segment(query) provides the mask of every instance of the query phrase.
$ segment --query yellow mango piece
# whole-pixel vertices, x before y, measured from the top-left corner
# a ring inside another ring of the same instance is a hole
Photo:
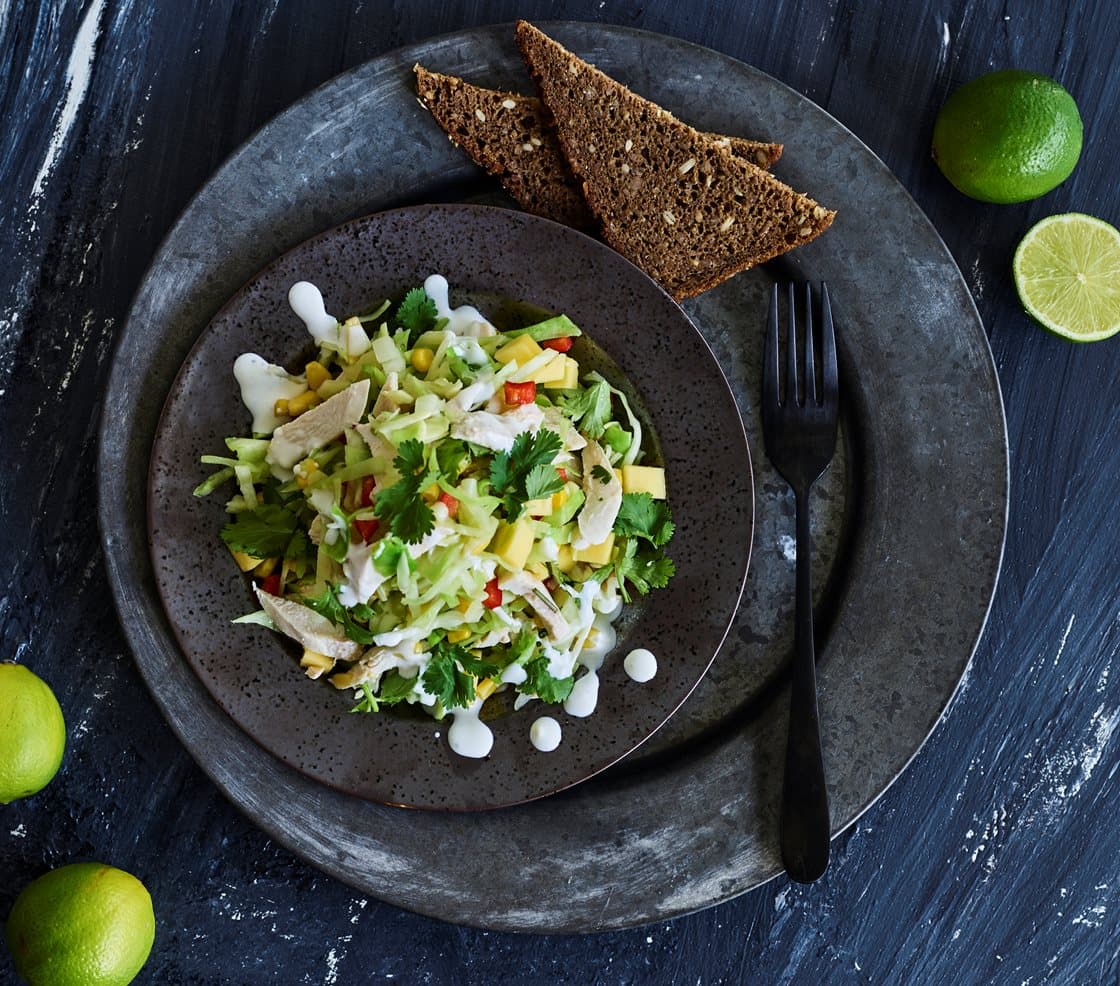
[[[323,674],[330,671],[334,666],[335,660],[328,656],[305,648],[299,664],[305,670],[305,674],[310,678],[317,679]]]
[[[563,378],[565,373],[564,355],[557,353],[553,358],[537,369],[525,379],[535,381],[538,385],[554,384]]]
[[[496,555],[503,566],[513,571],[521,571],[524,567],[534,542],[534,529],[532,521],[523,517],[513,524],[501,522],[488,549]]]
[[[621,480],[624,493],[648,493],[655,499],[666,499],[665,469],[658,467],[652,467],[633,465],[623,465],[621,471]]]
[[[496,350],[494,356],[499,363],[506,364],[516,361],[518,365],[522,366],[534,357],[540,354],[544,350],[529,335],[525,334],[517,337]]]
[[[251,571],[261,564],[263,559],[248,554],[244,552],[233,550],[231,548],[231,553],[236,563],[241,571],[246,572]]]
[[[565,504],[569,497],[569,494],[566,488],[564,488],[551,495],[551,512],[558,510]]]
[[[587,563],[597,567],[609,563],[615,539],[613,530],[604,541],[596,545],[574,550],[573,555],[574,561]]]
[[[536,517],[543,517],[549,515],[554,510],[551,496],[538,499],[528,500],[525,504],[525,512],[531,516]]]
[[[574,552],[570,545],[566,544],[558,545],[558,559],[556,563],[561,572],[569,574],[573,571],[577,563],[574,557]]]
[[[562,367],[563,373],[557,380],[544,381],[543,386],[547,389],[574,389],[578,386],[579,370],[578,362],[565,354],[561,354],[561,358],[550,363],[550,367],[558,364]]]
[[[461,627],[456,629],[448,631],[446,636],[449,643],[458,643],[469,638],[471,634],[470,628]]]
[[[498,682],[492,678],[487,678],[478,682],[476,689],[476,698],[485,700],[491,696],[496,690],[498,686]]]

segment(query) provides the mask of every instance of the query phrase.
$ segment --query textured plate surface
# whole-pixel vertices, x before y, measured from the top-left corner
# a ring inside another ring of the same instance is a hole
[[[632,757],[584,785],[523,807],[470,816],[386,809],[328,790],[262,752],[215,704],[182,658],[161,608],[147,554],[144,481],[159,413],[178,368],[211,316],[251,275],[287,249],[345,219],[411,202],[466,199],[492,187],[450,143],[413,98],[412,63],[506,88],[528,87],[509,24],[437,38],[379,58],[330,82],[266,126],[209,181],[168,236],[136,298],[107,394],[101,438],[100,511],[110,579],[137,661],[174,730],[223,791],[270,834],[314,865],[382,899],[448,920],[518,930],[592,930],[662,919],[732,897],[779,873],[777,818],[786,717],[779,669],[788,658],[793,602],[793,499],[757,453],[755,546],[740,616],[711,670],[678,714]],[[1002,551],[1007,499],[1007,447],[1000,393],[983,327],[949,251],[904,189],[861,141],[810,101],[741,62],[682,41],[617,26],[543,24],[561,42],[702,130],[781,139],[786,147],[775,173],[840,212],[832,230],[781,264],[743,274],[684,306],[715,352],[739,401],[753,449],[761,447],[756,395],[766,292],[772,279],[795,273],[830,282],[842,343],[845,453],[827,474],[813,508],[822,607],[820,691],[834,829],[843,829],[876,799],[912,758],[951,700],[985,622]]]
[[[559,790],[602,770],[646,740],[685,699],[709,667],[734,615],[749,560],[753,505],[750,459],[736,402],[710,350],[679,307],[653,281],[606,246],[570,229],[520,212],[479,205],[435,205],[392,210],[344,224],[295,248],[255,277],[217,314],[180,370],[161,419],[151,464],[149,521],[155,579],[184,654],[217,702],[261,745],[308,776],[354,795],[388,804],[441,809],[477,809],[513,805]],[[308,349],[307,330],[287,304],[287,289],[300,279],[315,282],[338,317],[375,308],[385,298],[398,298],[433,272],[445,274],[452,287],[452,304],[474,303],[490,314],[485,298],[493,294],[570,316],[627,376],[612,383],[634,389],[661,448],[677,529],[669,549],[678,569],[669,586],[619,620],[619,641],[601,670],[597,713],[583,720],[535,703],[488,722],[495,735],[493,751],[482,761],[456,756],[447,745],[448,725],[423,716],[349,715],[353,693],[306,680],[279,636],[256,627],[231,626],[231,620],[258,607],[218,536],[229,486],[202,501],[190,493],[209,470],[197,461],[203,450],[223,454],[226,434],[246,434],[250,424],[231,371],[234,359],[247,350],[292,367]],[[620,663],[629,649],[646,646],[658,656],[658,675],[644,686],[629,680]],[[529,742],[530,723],[547,712],[561,723],[564,740],[555,752],[541,755]]]

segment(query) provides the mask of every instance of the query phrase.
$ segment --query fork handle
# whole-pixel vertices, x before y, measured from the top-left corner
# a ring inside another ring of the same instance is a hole
[[[811,883],[820,877],[827,868],[829,857],[830,822],[827,790],[825,782],[816,690],[811,565],[811,547],[808,488],[796,492],[796,607],[791,701],[780,832],[782,858],[791,879],[800,883]]]

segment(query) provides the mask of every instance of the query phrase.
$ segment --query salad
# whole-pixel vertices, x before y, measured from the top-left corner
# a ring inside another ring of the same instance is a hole
[[[651,445],[625,395],[596,372],[584,372],[571,350],[581,330],[563,314],[510,331],[500,331],[473,306],[449,307],[447,280],[434,274],[398,303],[340,321],[326,311],[321,292],[307,281],[293,285],[288,298],[319,351],[298,375],[249,352],[236,359],[233,372],[252,420],[251,435],[226,438],[227,455],[204,455],[201,462],[218,468],[194,490],[201,497],[233,484],[226,509],[233,517],[219,532],[241,570],[250,574],[259,609],[235,621],[269,626],[303,646],[300,664],[307,676],[355,693],[354,712],[372,712],[404,702],[422,707],[438,720],[451,713],[450,746],[463,756],[486,756],[493,738],[478,711],[497,692],[515,691],[515,709],[535,699],[583,717],[595,711],[599,667],[616,642],[613,624],[627,601],[666,585],[675,569],[664,549],[673,534],[663,468],[646,461]],[[561,739],[556,720],[542,716],[529,732],[537,749],[554,749]],[[656,659],[644,648],[627,658],[626,670],[636,682],[652,678]]]

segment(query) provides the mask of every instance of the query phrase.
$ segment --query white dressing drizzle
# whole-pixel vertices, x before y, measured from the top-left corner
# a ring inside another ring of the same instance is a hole
[[[289,375],[283,368],[267,361],[258,355],[246,352],[234,361],[233,371],[240,388],[242,401],[253,417],[252,430],[255,434],[271,434],[285,419],[275,416],[274,409],[277,400],[290,400],[306,390],[307,386],[302,378]]]
[[[337,344],[339,338],[338,319],[326,312],[324,300],[320,291],[313,283],[301,281],[294,284],[290,289],[288,295],[289,304],[293,311],[305,324],[309,332],[318,344],[328,341]]]
[[[424,281],[424,290],[434,303],[439,317],[448,319],[447,328],[458,336],[471,336],[494,335],[496,331],[493,326],[475,307],[465,305],[451,310],[449,303],[449,286],[446,278],[438,274],[433,274]]]
[[[493,745],[493,734],[489,727],[478,719],[478,715],[483,703],[477,699],[470,707],[450,711],[453,721],[448,731],[448,741],[453,752],[465,757],[479,759],[489,755]]]
[[[596,671],[590,671],[576,680],[571,692],[564,703],[564,709],[570,715],[581,718],[590,716],[594,711],[597,704],[599,685],[599,680]]]
[[[653,653],[646,648],[638,648],[631,651],[626,657],[623,663],[624,669],[628,676],[636,682],[642,683],[650,681],[657,673],[657,662]]]
[[[530,729],[530,741],[535,748],[542,752],[550,752],[555,750],[559,745],[562,738],[562,732],[559,724],[553,717],[543,716],[534,721]]]

